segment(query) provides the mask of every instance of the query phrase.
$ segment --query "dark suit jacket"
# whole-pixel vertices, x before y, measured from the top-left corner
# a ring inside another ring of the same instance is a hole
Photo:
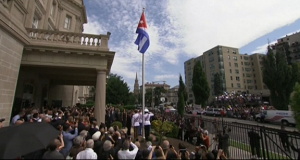
[[[249,133],[248,131],[248,136],[250,139],[250,145],[260,145],[260,138],[261,138],[258,133],[254,132],[255,131],[250,131]]]
[[[63,155],[59,152],[56,150],[54,151],[48,151],[45,153],[44,154],[42,158],[43,159],[65,159]]]

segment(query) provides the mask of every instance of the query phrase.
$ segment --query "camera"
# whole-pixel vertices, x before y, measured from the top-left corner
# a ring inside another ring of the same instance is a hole
[[[186,149],[180,149],[179,151],[182,153],[186,153]]]
[[[4,120],[5,122],[5,118],[1,118],[0,121],[1,124]]]

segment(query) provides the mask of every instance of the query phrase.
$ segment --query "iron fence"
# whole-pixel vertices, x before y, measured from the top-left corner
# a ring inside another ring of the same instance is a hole
[[[208,130],[211,143],[210,150],[217,149],[219,148],[224,149],[220,145],[220,141],[222,141],[222,138],[217,138],[223,136],[225,132],[225,128],[230,128],[231,131],[228,133],[229,137],[228,141],[229,145],[228,150],[230,159],[249,159],[253,158],[270,159],[296,159],[298,158],[300,142],[300,136],[299,132],[296,132],[279,129],[270,128],[263,126],[246,124],[242,123],[234,122],[230,122],[218,120],[214,120],[202,118],[200,116],[192,117],[184,117],[187,119],[193,119],[194,123],[192,124],[197,127],[200,126],[200,122],[204,122],[204,129]],[[194,138],[189,142],[195,143],[196,139],[195,137],[191,137]]]

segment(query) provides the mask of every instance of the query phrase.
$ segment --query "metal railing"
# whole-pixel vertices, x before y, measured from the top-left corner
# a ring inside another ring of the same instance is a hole
[[[219,120],[213,120],[201,118],[198,116],[192,118],[195,122],[194,125],[199,126],[201,122],[204,122],[204,128],[209,131],[211,144],[210,150],[218,149],[220,148],[224,150],[224,145],[220,147],[220,138],[224,133],[224,128],[229,128],[232,130],[228,133],[229,137],[228,141],[229,145],[228,149],[229,153],[229,159],[249,159],[253,158],[272,159],[296,159],[298,158],[300,142],[300,136],[299,132],[295,132],[278,129],[270,128],[263,126],[253,125],[235,122],[230,122]],[[192,117],[184,117],[190,119]]]

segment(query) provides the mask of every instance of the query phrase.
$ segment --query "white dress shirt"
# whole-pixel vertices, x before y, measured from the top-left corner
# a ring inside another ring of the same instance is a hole
[[[153,113],[148,113],[144,114],[144,125],[151,125],[150,119],[152,115],[153,116],[155,115]]]
[[[97,155],[94,151],[94,150],[90,148],[86,148],[85,150],[81,151],[77,154],[76,159],[97,159]]]
[[[132,142],[130,143],[133,148],[132,152],[131,150],[130,152],[129,149],[125,150],[119,150],[118,153],[118,159],[135,159],[136,155],[138,151],[138,147],[133,143]]]
[[[132,126],[135,127],[140,126],[139,121],[139,117],[140,117],[139,113],[137,113],[133,115],[132,118]]]

